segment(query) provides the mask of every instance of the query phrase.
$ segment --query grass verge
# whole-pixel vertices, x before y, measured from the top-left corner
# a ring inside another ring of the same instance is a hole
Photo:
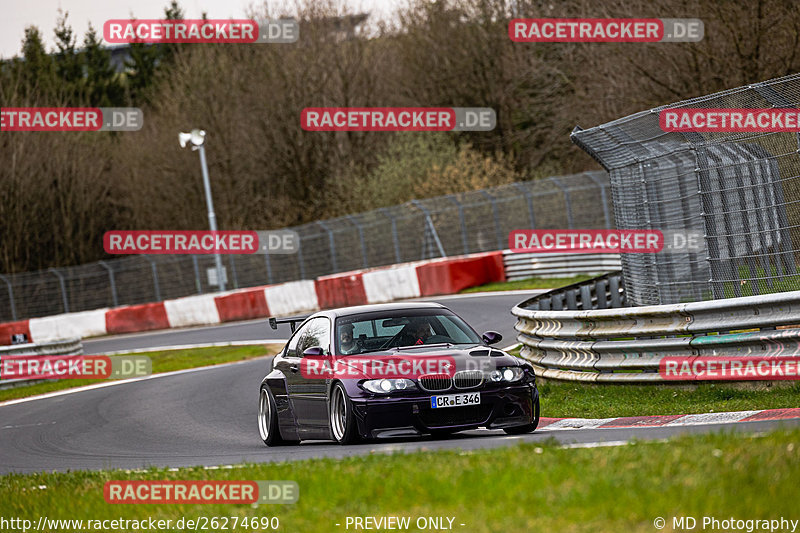
[[[537,383],[540,394],[541,416],[555,418],[606,418],[632,416],[687,414],[800,407],[800,382],[784,382],[778,385],[749,383],[654,384],[631,384],[619,385],[547,381],[539,379]],[[507,353],[518,356],[520,351],[518,346]]]
[[[468,293],[517,290],[546,289],[552,289],[592,279],[592,276],[581,276],[577,276],[562,278],[531,278],[520,280],[501,282],[495,282],[475,287],[464,289],[459,293]]]
[[[776,386],[746,386],[731,384],[704,384],[685,386],[635,384],[619,385],[605,385],[547,382],[538,383],[541,399],[541,414],[545,417],[566,418],[570,417],[587,418],[604,418],[628,416],[687,414],[800,407],[800,383]]]
[[[413,524],[417,517],[455,517],[453,530],[473,533],[519,531],[639,531],[652,533],[656,517],[664,517],[672,530],[672,516],[703,517],[761,519],[797,518],[795,495],[800,471],[800,430],[782,430],[758,437],[736,434],[711,434],[679,437],[668,442],[641,442],[617,447],[566,449],[552,443],[521,445],[493,450],[449,451],[307,460],[289,463],[250,465],[228,470],[183,469],[178,472],[154,469],[141,474],[122,471],[6,475],[0,479],[0,516],[37,520],[39,516],[68,519],[168,519],[210,517],[278,516],[281,531],[325,532],[344,531],[347,516],[410,516]],[[104,482],[116,479],[189,479],[294,480],[299,484],[300,496],[297,504],[251,507],[244,505],[108,505],[103,498]]]
[[[145,355],[151,358],[153,374],[245,360],[274,354],[279,351],[280,345],[270,345],[232,346],[169,350],[131,354],[135,355]],[[98,383],[100,380],[58,380],[0,390],[0,401],[15,399]]]

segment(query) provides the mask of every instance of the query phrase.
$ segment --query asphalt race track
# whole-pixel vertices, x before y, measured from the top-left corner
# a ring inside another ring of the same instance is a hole
[[[800,421],[763,421],[734,424],[714,424],[679,427],[553,430],[545,428],[529,435],[508,437],[501,431],[482,430],[466,432],[441,440],[429,438],[395,439],[345,447],[327,442],[305,442],[298,446],[282,448],[266,448],[259,439],[256,423],[258,385],[267,367],[267,358],[200,370],[186,371],[41,399],[0,406],[0,473],[113,468],[135,469],[153,465],[174,467],[200,465],[210,466],[231,464],[243,461],[264,462],[426,449],[461,448],[465,450],[494,447],[554,438],[563,443],[612,444],[635,439],[662,439],[680,433],[720,430],[760,432],[782,425],[799,425]],[[86,342],[87,353],[182,344],[288,337],[288,331],[273,331],[261,320],[223,326],[105,338]],[[521,293],[484,296],[461,296],[441,300],[480,331],[497,328],[504,336],[503,346],[513,343],[513,319],[509,313],[509,307],[525,298]]]

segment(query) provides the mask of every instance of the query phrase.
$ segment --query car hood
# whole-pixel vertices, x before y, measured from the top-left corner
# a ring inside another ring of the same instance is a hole
[[[500,367],[521,366],[523,361],[500,350],[481,345],[459,345],[453,346],[444,345],[416,346],[362,354],[339,356],[328,356],[339,372],[346,373],[347,377],[359,379],[395,378],[404,377],[414,379],[423,374],[446,372],[451,373],[462,370],[480,370],[488,372]]]

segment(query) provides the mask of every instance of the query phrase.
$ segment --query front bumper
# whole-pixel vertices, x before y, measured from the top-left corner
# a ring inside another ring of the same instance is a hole
[[[534,405],[539,395],[534,382],[526,383],[482,389],[450,391],[437,393],[420,392],[413,395],[392,397],[351,398],[359,433],[363,438],[392,437],[406,435],[414,435],[444,431],[458,431],[483,427],[494,429],[532,424],[536,416]],[[429,404],[432,395],[481,392],[481,405],[434,409]]]

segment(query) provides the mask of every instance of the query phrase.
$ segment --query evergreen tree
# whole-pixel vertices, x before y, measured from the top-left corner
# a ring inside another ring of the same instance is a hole
[[[125,93],[119,76],[111,63],[111,53],[103,47],[102,42],[93,26],[90,23],[83,42],[84,48],[82,56],[85,73],[85,89],[84,94],[88,105],[98,107],[120,107],[125,105]]]
[[[58,92],[62,101],[69,105],[77,106],[82,102],[81,94],[84,83],[84,75],[80,57],[75,47],[76,38],[72,29],[67,23],[68,13],[59,11],[59,17],[54,31],[55,37],[56,51],[54,55],[55,70],[58,81]]]

